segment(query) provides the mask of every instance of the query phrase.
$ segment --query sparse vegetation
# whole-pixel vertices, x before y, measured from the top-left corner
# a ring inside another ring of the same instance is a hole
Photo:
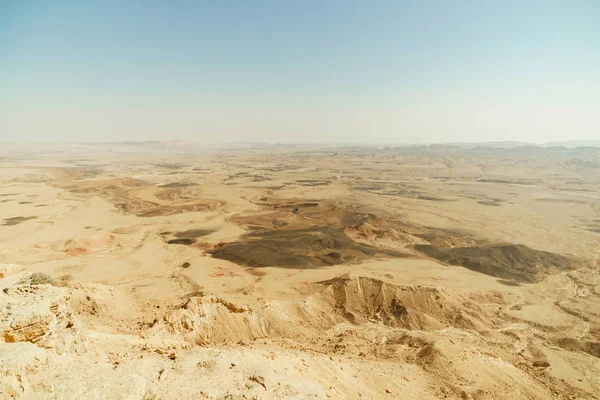
[[[53,284],[57,286],[67,286],[70,280],[71,281],[73,277],[72,276],[72,275],[62,275],[56,278],[55,282]]]
[[[49,275],[43,273],[38,272],[34,273],[30,276],[30,284],[33,285],[50,284],[54,285],[55,283],[54,279]]]
[[[56,285],[56,281],[50,275],[43,273],[39,272],[35,272],[28,277],[22,279],[17,282],[18,285],[27,285],[27,284],[32,286],[46,284]]]

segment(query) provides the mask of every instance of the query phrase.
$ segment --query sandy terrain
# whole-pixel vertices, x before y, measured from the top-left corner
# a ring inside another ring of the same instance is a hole
[[[1,150],[0,166],[0,398],[71,399],[431,399],[600,399],[600,148],[458,148],[447,146],[382,148],[263,146],[207,148],[152,143],[128,144],[44,146]]]

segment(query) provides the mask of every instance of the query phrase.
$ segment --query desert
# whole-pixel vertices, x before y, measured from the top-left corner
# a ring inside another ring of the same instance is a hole
[[[152,143],[109,143],[6,148],[0,157],[0,398],[145,399],[311,399],[505,399],[599,399],[600,385],[600,149],[595,147],[391,146],[322,146],[234,145],[218,147]]]

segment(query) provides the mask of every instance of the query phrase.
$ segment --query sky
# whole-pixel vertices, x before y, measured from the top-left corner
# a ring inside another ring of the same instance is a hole
[[[367,0],[141,1],[66,1],[0,0],[0,141],[53,141],[192,140],[204,143],[257,142],[303,143],[422,143],[447,142],[600,140],[600,0],[438,1]]]

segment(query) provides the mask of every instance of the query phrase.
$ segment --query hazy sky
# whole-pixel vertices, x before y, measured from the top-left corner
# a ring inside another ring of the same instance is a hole
[[[600,1],[510,1],[292,0],[254,1],[59,1],[0,0],[0,141],[86,141],[190,139],[205,142],[264,141],[277,142],[434,142],[516,140],[538,142],[560,140],[600,140]]]

